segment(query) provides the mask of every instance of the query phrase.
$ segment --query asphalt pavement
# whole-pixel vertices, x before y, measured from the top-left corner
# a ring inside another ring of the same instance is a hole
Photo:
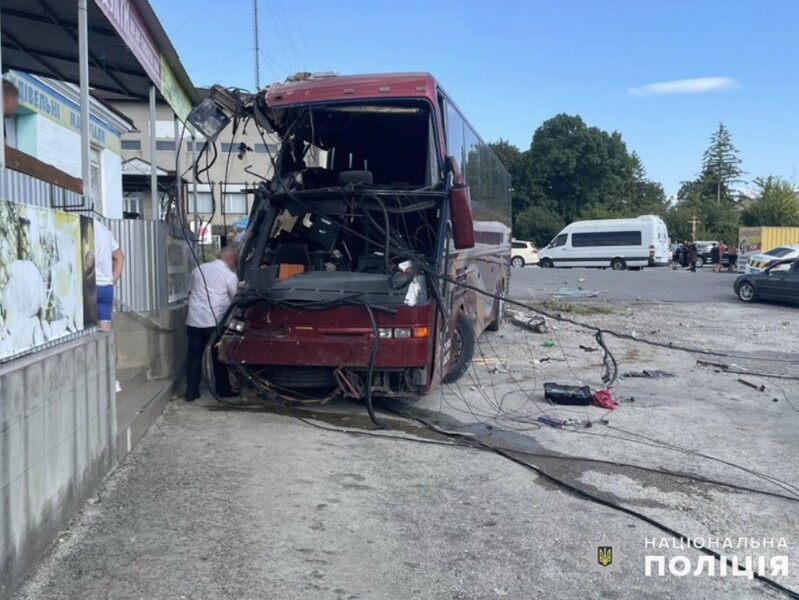
[[[708,575],[709,557],[688,546],[662,547],[677,533],[697,539],[756,539],[758,548],[719,549],[724,554],[775,559],[790,554],[790,572],[773,576],[777,584],[799,591],[796,550],[799,539],[797,464],[799,404],[792,381],[767,378],[762,372],[795,375],[799,357],[794,352],[799,326],[793,307],[741,304],[730,291],[734,275],[654,269],[632,272],[514,269],[511,296],[526,300],[546,300],[561,287],[593,288],[610,309],[577,317],[607,330],[636,335],[636,340],[605,336],[621,377],[611,389],[619,408],[550,405],[543,396],[544,381],[603,387],[604,360],[593,331],[553,321],[547,333],[533,333],[504,321],[501,331],[480,337],[470,371],[456,384],[445,386],[407,406],[377,403],[388,429],[376,430],[361,403],[337,399],[321,406],[230,411],[219,407],[208,395],[192,404],[176,399],[47,556],[19,593],[16,600],[230,600],[267,598],[344,600],[588,598],[626,600],[685,598],[754,600],[785,597],[768,584],[740,576]],[[456,444],[409,420],[397,420],[394,410],[433,421],[446,430],[507,451],[539,472],[497,454]],[[647,555],[691,564],[689,576],[646,574]],[[598,546],[614,547],[614,569],[603,569],[597,564]],[[701,349],[711,346],[727,357],[669,349],[671,343]],[[538,420],[542,415],[577,422],[564,428],[548,427]],[[734,363],[737,374],[697,362],[697,358]],[[639,378],[644,369],[664,370],[674,377]],[[784,539],[788,548],[763,547],[760,541]],[[738,381],[743,368],[745,380],[765,387],[762,391]],[[638,337],[662,343],[654,347]]]
[[[714,273],[711,267],[704,267],[693,273],[685,269],[673,270],[668,267],[650,268],[639,271],[618,271],[582,268],[564,269],[545,269],[535,266],[522,267],[511,270],[511,297],[523,301],[542,301],[550,299],[562,288],[580,288],[584,290],[598,292],[596,300],[610,302],[679,302],[709,304],[716,303],[739,303],[732,286],[738,274],[728,272]]]

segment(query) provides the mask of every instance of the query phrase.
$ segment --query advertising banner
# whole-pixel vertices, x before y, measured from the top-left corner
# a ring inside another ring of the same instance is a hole
[[[185,122],[192,107],[188,95],[178,82],[166,58],[155,42],[138,9],[130,0],[95,0],[95,2],[132,52],[166,101],[181,120]]]
[[[762,249],[762,228],[758,227],[752,228],[739,228],[739,245],[738,249],[739,257],[739,261],[745,265],[745,259],[750,255],[760,253]]]
[[[179,238],[169,235],[166,239],[166,245],[168,301],[170,303],[186,299],[188,295],[189,274],[191,273],[193,261],[189,244],[184,238]]]
[[[80,107],[74,102],[44,85],[36,79],[28,74],[11,70],[4,76],[18,88],[20,106],[45,117],[51,121],[78,134],[81,134],[81,122]],[[119,153],[121,148],[120,133],[105,124],[93,114],[90,119],[90,136],[93,144]],[[47,140],[40,140],[40,146],[47,146]],[[57,148],[52,150],[54,155],[58,153]]]
[[[96,324],[96,291],[94,265],[93,221],[88,217],[0,200],[0,361],[9,358]]]

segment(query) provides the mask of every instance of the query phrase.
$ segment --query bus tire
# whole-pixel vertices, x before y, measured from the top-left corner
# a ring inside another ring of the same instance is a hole
[[[453,338],[453,357],[451,361],[449,370],[442,380],[446,384],[453,383],[459,379],[465,374],[469,367],[473,356],[476,340],[476,336],[474,328],[466,312],[460,311],[456,319],[455,330],[455,334]]]
[[[614,258],[611,262],[611,269],[617,271],[622,270],[626,270],[627,266],[625,261],[621,258]]]
[[[542,268],[553,268],[554,266],[553,261],[548,258],[544,258],[540,260],[539,266]]]
[[[494,332],[499,331],[505,310],[505,297],[506,295],[504,282],[503,282],[498,293],[499,298],[495,300],[495,304],[494,317],[493,321],[486,326],[486,330]]]

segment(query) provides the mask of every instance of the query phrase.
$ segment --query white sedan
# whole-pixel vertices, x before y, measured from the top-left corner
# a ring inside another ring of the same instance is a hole
[[[526,265],[535,265],[539,263],[538,251],[533,244],[534,243],[528,241],[512,240],[511,266],[516,267],[523,267]]]
[[[771,265],[781,261],[799,258],[799,245],[787,245],[780,246],[763,253],[752,255],[748,260],[745,271],[746,274],[752,274],[762,272]],[[776,266],[772,271],[786,271],[791,269],[790,263]]]

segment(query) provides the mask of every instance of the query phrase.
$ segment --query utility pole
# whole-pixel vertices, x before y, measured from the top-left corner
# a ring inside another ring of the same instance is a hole
[[[259,30],[258,7],[258,0],[253,0],[253,25],[254,47],[254,63],[255,85],[255,92],[260,91],[260,59],[259,55],[260,53]]]

